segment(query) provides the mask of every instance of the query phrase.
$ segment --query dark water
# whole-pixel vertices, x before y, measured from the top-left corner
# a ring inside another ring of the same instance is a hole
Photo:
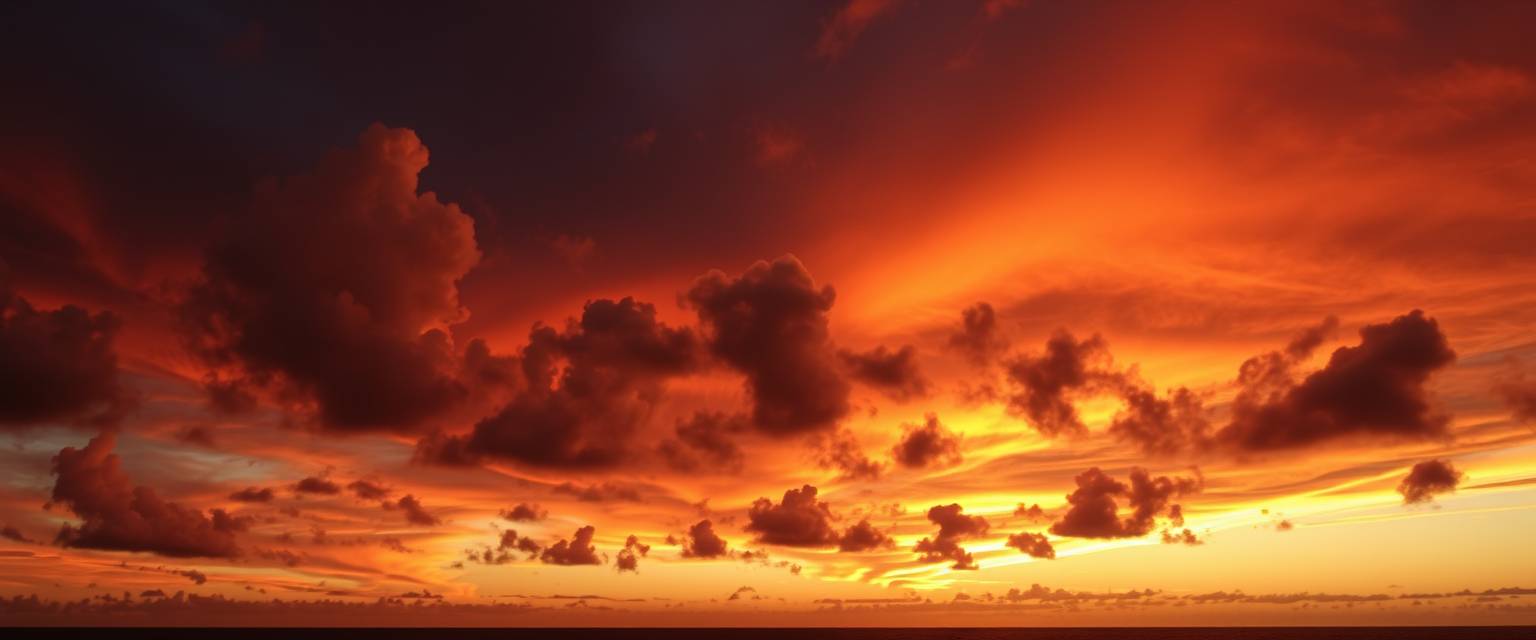
[[[572,640],[580,638],[631,640],[654,638],[669,640],[762,640],[783,638],[793,640],[1244,640],[1502,640],[1507,639],[1536,640],[1536,627],[1262,627],[1209,628],[996,628],[798,629],[786,628],[764,629],[504,629],[484,628],[462,629],[383,629],[315,628],[311,629],[147,628],[35,628],[5,632],[6,637],[47,638],[135,638],[216,640],[253,638],[287,640],[314,638],[354,640],[398,639],[421,640],[514,640],[529,639]]]

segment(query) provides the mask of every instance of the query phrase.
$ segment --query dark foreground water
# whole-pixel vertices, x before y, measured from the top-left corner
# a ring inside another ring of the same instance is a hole
[[[135,638],[217,640],[261,639],[298,640],[313,638],[352,640],[400,639],[415,640],[519,640],[536,638],[554,640],[596,639],[633,640],[656,638],[668,640],[762,640],[783,638],[793,640],[1253,640],[1536,640],[1536,627],[1334,627],[1078,628],[943,628],[843,629],[818,628],[730,629],[687,628],[679,629],[516,629],[472,628],[461,629],[425,628],[418,629],[284,628],[243,629],[241,628],[27,628],[4,632],[6,637],[47,638]]]

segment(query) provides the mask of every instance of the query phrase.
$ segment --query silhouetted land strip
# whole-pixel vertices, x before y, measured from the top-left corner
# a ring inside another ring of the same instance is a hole
[[[729,638],[751,640],[781,638],[800,640],[1157,640],[1462,640],[1536,639],[1536,627],[1503,626],[1499,627],[1193,627],[1159,628],[730,628],[647,628],[643,629],[575,628],[207,628],[190,627],[158,628],[138,627],[110,628],[25,628],[18,637],[39,638],[151,638],[168,640],[187,639],[270,639],[345,638],[349,640],[492,640],[598,638],[620,640],[659,638],[677,640]]]

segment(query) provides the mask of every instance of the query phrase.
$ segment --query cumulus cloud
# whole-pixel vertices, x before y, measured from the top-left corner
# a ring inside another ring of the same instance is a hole
[[[51,421],[79,421],[101,425],[112,424],[126,408],[126,397],[119,385],[114,341],[121,322],[113,315],[105,312],[94,313],[72,305],[49,311],[38,311],[11,290],[7,277],[0,265],[0,428],[23,428]]]
[[[1161,534],[1161,540],[1163,544],[1181,544],[1195,546],[1204,544],[1204,540],[1199,539],[1188,527],[1181,530],[1164,529]]]
[[[439,519],[428,512],[422,503],[412,495],[404,495],[389,508],[399,509],[408,523],[426,526],[434,526],[440,523]],[[385,506],[392,505],[386,501]]]
[[[417,460],[453,464],[489,457],[536,466],[562,468],[604,467],[618,465],[632,453],[634,435],[653,412],[668,378],[688,373],[696,367],[696,341],[690,328],[671,328],[657,321],[654,306],[627,298],[617,301],[602,299],[588,302],[579,320],[571,320],[563,331],[536,324],[521,355],[523,387],[497,414],[478,422],[469,436],[431,436],[418,445]]]
[[[711,521],[706,518],[691,526],[682,541],[682,556],[689,558],[715,558],[726,554],[728,549],[728,543],[716,534]]]
[[[272,501],[275,497],[275,492],[270,488],[260,488],[252,486],[231,493],[228,497],[230,500],[238,502],[267,503]]]
[[[646,556],[651,547],[640,542],[636,535],[631,534],[626,540],[624,548],[619,551],[616,558],[616,571],[621,572],[638,572],[638,558]]]
[[[1412,504],[1430,502],[1436,494],[1451,492],[1459,485],[1464,475],[1447,460],[1432,459],[1414,465],[1407,476],[1400,483],[1396,490],[1403,496],[1404,504]]]
[[[930,413],[926,415],[924,425],[905,425],[902,438],[892,450],[892,458],[902,466],[915,469],[926,468],[942,468],[957,465],[962,459],[960,448],[960,436],[945,428],[939,421],[936,414]]]
[[[201,511],[163,500],[152,488],[135,485],[122,469],[120,457],[113,453],[117,435],[112,432],[105,432],[91,440],[83,449],[65,447],[53,458],[53,472],[57,477],[51,499],[52,503],[66,506],[83,521],[79,526],[65,524],[58,535],[58,542],[67,547],[150,552],[173,557],[213,557],[232,558],[241,554],[234,535],[248,526],[245,519],[233,517],[219,509],[211,510],[211,519]]]
[[[797,258],[789,254],[769,263],[760,260],[736,278],[715,269],[696,280],[683,298],[696,310],[713,355],[743,374],[753,402],[752,418],[755,426],[766,434],[787,435],[832,429],[849,411],[849,385],[839,372],[836,356],[829,340],[827,315],[836,297],[831,286],[817,287],[813,278]]]
[[[27,536],[14,526],[9,525],[0,526],[0,537],[17,542],[30,544],[37,543],[37,541]]]
[[[1307,376],[1298,384],[1290,376],[1291,365],[1321,342],[1311,331],[1292,343],[1284,353],[1273,353],[1250,360],[1243,365],[1239,381],[1244,386],[1234,402],[1232,422],[1216,434],[1218,442],[1240,450],[1257,451],[1300,448],[1343,438],[1422,439],[1446,437],[1448,418],[1432,411],[1425,385],[1431,374],[1453,363],[1455,356],[1437,322],[1417,309],[1390,322],[1362,327],[1359,345],[1335,350],[1324,368]]]
[[[866,518],[847,528],[838,540],[839,552],[859,552],[894,547],[894,541],[884,532],[874,527]]]
[[[324,495],[335,495],[340,493],[341,489],[339,484],[323,477],[315,476],[310,476],[302,479],[294,484],[291,488],[297,493],[302,493]]]
[[[500,517],[507,520],[515,522],[532,522],[542,520],[548,516],[548,512],[537,504],[521,503],[508,510],[503,510],[499,512]]]
[[[1125,406],[1115,415],[1108,432],[1119,440],[1131,443],[1147,455],[1168,456],[1207,446],[1210,439],[1211,425],[1200,397],[1189,389],[1181,387],[1170,390],[1165,397],[1158,397],[1154,390],[1128,383],[1123,386],[1122,397]]]
[[[901,403],[928,396],[930,384],[917,366],[915,346],[907,345],[893,351],[882,345],[863,353],[843,349],[837,353],[848,371],[851,378],[879,391],[894,401]]]
[[[1048,516],[1039,504],[1029,505],[1019,503],[1013,513],[1014,517],[1023,517],[1029,522],[1036,522],[1048,520]]]
[[[961,540],[984,535],[989,529],[989,523],[982,516],[970,516],[963,514],[963,508],[958,503],[931,507],[927,515],[928,519],[939,527],[938,534],[931,538],[924,538],[917,543],[914,548],[924,562],[953,561],[952,569],[974,570],[978,568],[971,553],[959,546]]]
[[[747,532],[756,534],[759,543],[799,547],[821,547],[836,544],[839,538],[831,525],[832,515],[828,504],[817,500],[817,487],[806,485],[799,489],[790,489],[784,493],[781,503],[777,505],[767,498],[761,498],[755,501],[748,513],[749,524],[744,528]]]
[[[867,456],[859,445],[853,433],[847,430],[839,430],[823,439],[819,445],[817,462],[821,467],[838,470],[840,479],[849,480],[874,480],[883,473],[885,465]]]
[[[1076,477],[1077,489],[1066,497],[1070,507],[1066,514],[1050,528],[1050,532],[1058,536],[1091,538],[1120,538],[1141,537],[1154,530],[1156,516],[1164,515],[1175,524],[1182,524],[1182,508],[1176,504],[1169,505],[1172,499],[1197,493],[1203,489],[1203,481],[1198,475],[1192,478],[1160,476],[1153,479],[1144,469],[1132,468],[1128,485],[1113,478],[1094,466]],[[1120,518],[1117,498],[1124,498],[1132,511],[1128,516]]]
[[[688,421],[679,421],[674,430],[674,437],[663,440],[657,447],[658,452],[669,466],[680,471],[695,471],[707,469],[716,469],[731,472],[739,471],[744,463],[744,455],[736,439],[751,427],[744,415],[702,411],[695,413]]]
[[[391,492],[389,488],[379,483],[366,480],[358,480],[348,484],[347,489],[351,490],[359,499],[368,500],[381,500],[387,497]]]
[[[989,364],[1007,350],[1008,343],[999,329],[994,308],[986,302],[979,302],[962,311],[961,326],[947,338],[949,347],[961,353],[978,366]]]
[[[595,527],[588,525],[577,529],[570,541],[562,539],[545,549],[540,556],[540,561],[547,564],[566,565],[595,565],[604,563],[596,554],[592,540],[595,534]]]
[[[288,404],[313,413],[323,427],[340,430],[411,430],[451,408],[466,392],[453,376],[451,346],[441,329],[464,318],[456,283],[479,261],[472,220],[455,205],[441,203],[433,193],[418,193],[417,174],[427,165],[428,151],[412,131],[374,125],[361,134],[357,147],[331,151],[311,173],[262,184],[250,209],[234,219],[227,234],[208,251],[200,283],[193,288],[183,309],[190,344],[211,369],[210,381],[243,388],[278,387],[286,399],[298,394],[307,401]]]
[[[1045,535],[1037,533],[1023,532],[1009,536],[1006,545],[1036,558],[1049,559],[1055,559],[1055,551],[1053,546]]]
[[[1013,386],[1006,396],[1010,413],[1023,417],[1035,429],[1045,436],[1080,435],[1087,431],[1073,403],[1076,398],[1114,388],[1122,381],[1121,375],[1111,369],[1112,361],[1104,341],[1098,334],[1080,342],[1066,331],[1059,331],[1047,341],[1044,354],[1021,354],[1006,363],[1006,375]]]

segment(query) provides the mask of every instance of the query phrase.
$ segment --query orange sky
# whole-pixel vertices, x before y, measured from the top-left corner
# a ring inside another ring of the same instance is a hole
[[[0,623],[131,623],[147,612],[181,624],[785,625],[1535,624],[1536,381],[1536,58],[1528,5],[1403,3],[890,3],[853,0],[662,17],[631,7],[605,15],[372,16],[219,13],[216,27],[185,28],[182,15],[131,16],[206,49],[180,70],[131,66],[161,46],[112,31],[123,60],[57,57],[46,64],[121,77],[133,90],[87,101],[26,68],[34,92],[7,115],[37,118],[0,157],[0,478]],[[561,60],[543,71],[481,29],[542,22]],[[400,43],[381,68],[314,43],[336,35]],[[520,74],[441,95],[461,53],[480,71],[511,64]],[[417,19],[465,30],[447,52],[407,37]],[[149,146],[123,116],[171,122]],[[61,29],[78,16],[48,14],[31,18]],[[86,601],[66,620],[48,601]],[[242,105],[206,97],[225,82]],[[401,84],[380,98],[375,72]],[[275,95],[316,106],[301,116]]]

